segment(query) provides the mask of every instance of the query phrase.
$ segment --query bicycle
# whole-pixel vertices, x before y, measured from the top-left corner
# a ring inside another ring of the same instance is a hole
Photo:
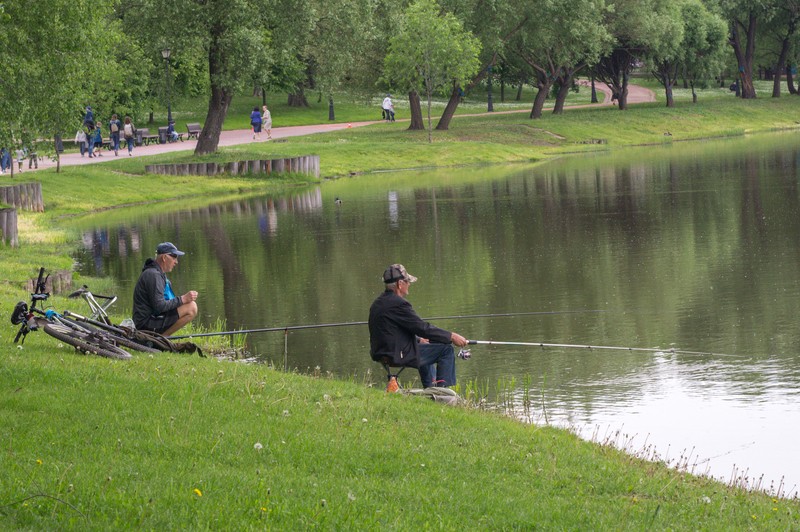
[[[45,269],[41,267],[34,292],[31,296],[31,306],[22,300],[16,305],[11,317],[12,324],[21,326],[13,342],[17,343],[22,337],[22,345],[29,332],[41,329],[49,335],[73,347],[78,351],[88,354],[96,354],[104,357],[125,360],[132,358],[131,354],[118,346],[120,339],[106,331],[82,325],[51,309],[43,310],[37,307],[38,303],[43,305],[50,295],[46,290],[46,285],[49,275],[44,276]]]

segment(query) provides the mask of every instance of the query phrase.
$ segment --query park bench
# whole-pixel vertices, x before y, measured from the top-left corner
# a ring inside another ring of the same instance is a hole
[[[169,127],[168,126],[158,127],[158,142],[162,144],[167,143],[176,142],[168,135],[168,131]],[[183,137],[184,133],[175,132],[177,136],[177,139],[183,142],[184,138]]]
[[[202,129],[199,123],[186,123],[188,133],[187,138],[189,139],[193,138],[197,139]]]
[[[151,143],[158,143],[158,135],[154,134],[150,134],[149,128],[141,128],[136,130],[136,145],[148,145]]]

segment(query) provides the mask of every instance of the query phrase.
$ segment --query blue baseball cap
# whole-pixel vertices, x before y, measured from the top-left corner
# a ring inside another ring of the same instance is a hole
[[[183,251],[178,250],[174,244],[170,242],[163,242],[157,246],[156,254],[173,254],[179,256],[186,255]]]

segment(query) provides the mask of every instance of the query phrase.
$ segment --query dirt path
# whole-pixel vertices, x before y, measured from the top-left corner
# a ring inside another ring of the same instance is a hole
[[[272,136],[273,140],[290,137],[301,136],[370,125],[381,121],[366,121],[362,122],[324,124],[301,126],[277,127],[272,129]],[[136,147],[133,151],[133,156],[137,157],[165,153],[193,150],[196,144],[195,140],[165,144],[156,144]],[[68,166],[101,163],[121,157],[128,157],[127,149],[122,149],[116,158],[112,152],[104,150],[101,157],[81,157],[79,153],[69,153],[61,156],[61,166]],[[253,142],[268,142],[263,132],[261,140],[253,141],[251,130],[234,130],[221,132],[219,146],[227,146],[245,144]],[[628,103],[633,104],[655,101],[655,95],[652,90],[637,85],[629,85]],[[603,101],[596,104],[569,106],[565,109],[583,108],[601,106],[611,106],[611,89],[603,83],[595,82],[596,90],[603,95]],[[39,169],[55,167],[56,163],[48,158],[42,158],[39,162]],[[35,170],[29,169],[27,160],[21,173],[15,166],[15,177]],[[529,113],[531,110],[498,111],[491,114]],[[456,118],[466,116],[481,116],[489,113],[457,114]],[[589,86],[589,82],[581,79],[578,83],[584,86]],[[397,122],[408,122],[402,119]]]

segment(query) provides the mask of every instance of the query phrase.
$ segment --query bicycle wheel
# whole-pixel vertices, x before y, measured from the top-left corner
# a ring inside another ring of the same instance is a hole
[[[79,351],[88,354],[96,354],[100,356],[122,360],[126,360],[132,358],[131,354],[98,335],[79,331],[62,324],[48,323],[43,327],[46,333],[63,342],[74,347]]]
[[[104,325],[100,323],[94,324],[87,323],[81,320],[77,320],[63,316],[58,319],[69,327],[79,331],[87,331],[93,333],[98,333],[109,338],[114,344],[123,346],[138,351],[152,354],[161,352],[160,350],[139,343],[125,335],[125,331],[121,328],[110,325]]]
[[[157,349],[143,345],[120,334],[109,331],[105,333],[116,343],[127,348],[146,353],[161,353],[161,351]]]

